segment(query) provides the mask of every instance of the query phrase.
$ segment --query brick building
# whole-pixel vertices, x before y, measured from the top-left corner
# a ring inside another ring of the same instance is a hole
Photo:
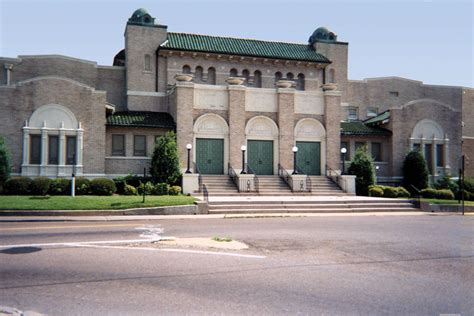
[[[0,134],[4,136],[12,153],[13,173],[17,175],[59,177],[68,175],[75,169],[77,174],[89,177],[125,175],[131,173],[141,173],[149,164],[155,138],[170,130],[176,130],[182,168],[187,164],[187,144],[193,145],[189,155],[203,174],[227,174],[230,167],[239,173],[242,165],[242,145],[249,166],[258,174],[278,174],[280,168],[293,171],[293,146],[299,148],[296,155],[298,167],[306,174],[325,175],[331,170],[341,170],[341,147],[346,148],[345,160],[349,161],[358,146],[367,145],[377,164],[379,181],[390,183],[401,180],[403,158],[409,149],[418,147],[427,161],[432,175],[457,174],[462,153],[474,160],[474,128],[472,124],[474,97],[473,88],[426,85],[418,81],[394,77],[367,79],[361,81],[347,80],[348,43],[339,41],[336,34],[322,27],[312,33],[307,43],[299,44],[170,32],[143,9],[138,9],[128,20],[125,31],[125,48],[116,55],[111,66],[101,66],[94,62],[56,55],[0,58]],[[468,174],[474,175],[474,163],[467,163]]]

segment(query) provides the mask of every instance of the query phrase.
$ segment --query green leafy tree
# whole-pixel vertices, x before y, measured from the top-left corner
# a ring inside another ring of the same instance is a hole
[[[406,155],[403,166],[403,187],[404,187],[413,194],[416,195],[417,193],[413,186],[420,190],[424,189],[428,187],[428,169],[425,160],[421,154],[418,150],[412,150]]]
[[[356,152],[348,170],[348,173],[356,176],[356,194],[360,195],[369,196],[369,187],[375,183],[375,171],[373,158],[370,155],[366,146],[361,146]]]
[[[181,176],[178,151],[177,147],[176,136],[174,132],[169,132],[157,139],[151,163],[150,173],[155,183],[166,183],[173,185],[177,183]]]
[[[2,192],[5,184],[8,179],[9,179],[11,170],[10,157],[9,153],[3,138],[4,137],[0,136],[0,192]]]

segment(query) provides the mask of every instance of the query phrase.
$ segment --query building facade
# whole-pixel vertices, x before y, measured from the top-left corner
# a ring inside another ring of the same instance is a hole
[[[469,175],[474,173],[474,163],[469,163],[469,157],[474,157],[474,129],[472,125],[474,97],[473,88],[426,85],[418,81],[393,77],[355,81],[347,79],[348,57],[348,43],[339,41],[335,33],[322,27],[312,33],[307,44],[299,44],[169,32],[166,25],[160,25],[144,8],[135,11],[126,24],[124,49],[115,56],[112,66],[101,66],[93,62],[55,55],[0,58],[0,131],[12,153],[13,175],[62,177],[73,173],[89,177],[116,176],[143,172],[149,165],[155,139],[169,130],[176,130],[182,168],[187,168],[187,144],[193,145],[189,156],[202,174],[227,174],[230,167],[238,172],[242,169],[242,148],[246,163],[258,174],[278,174],[279,169],[294,170],[292,147],[297,146],[297,166],[304,174],[325,175],[331,170],[341,170],[341,159],[349,161],[359,146],[366,145],[376,161],[379,180],[389,183],[401,180],[403,158],[411,148],[418,148],[427,161],[431,175],[458,174],[462,153],[468,158],[466,168]],[[341,157],[340,147],[347,147],[348,153]]]

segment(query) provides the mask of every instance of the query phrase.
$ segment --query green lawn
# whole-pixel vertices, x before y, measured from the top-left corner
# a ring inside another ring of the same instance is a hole
[[[142,196],[120,196],[78,196],[74,197],[66,196],[52,196],[48,197],[36,196],[0,196],[0,210],[84,210],[107,209],[123,209],[145,207],[167,206],[180,205],[192,205],[195,200],[195,197],[181,195],[177,196],[146,196],[146,202],[142,203]]]
[[[421,201],[428,202],[432,204],[459,204],[457,199],[455,200],[450,200],[434,199],[430,199],[422,198]],[[474,205],[474,201],[465,201],[465,205]]]

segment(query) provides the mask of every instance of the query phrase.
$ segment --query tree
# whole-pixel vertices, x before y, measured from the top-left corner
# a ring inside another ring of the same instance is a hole
[[[403,187],[404,187],[413,194],[417,194],[417,193],[413,186],[420,190],[424,189],[428,187],[428,169],[425,160],[421,154],[418,150],[412,150],[406,155],[403,166]]]
[[[157,139],[151,163],[150,173],[155,183],[168,183],[169,185],[173,185],[177,183],[181,176],[179,161],[179,158],[176,140],[176,136],[174,132],[169,132]]]
[[[10,159],[9,153],[3,138],[4,137],[0,136],[0,192],[4,191],[3,190],[4,185],[8,179],[9,179],[11,170]]]
[[[361,146],[356,152],[348,170],[348,173],[356,176],[356,194],[361,195],[368,196],[369,186],[375,184],[375,171],[373,158],[370,155],[366,146]]]

